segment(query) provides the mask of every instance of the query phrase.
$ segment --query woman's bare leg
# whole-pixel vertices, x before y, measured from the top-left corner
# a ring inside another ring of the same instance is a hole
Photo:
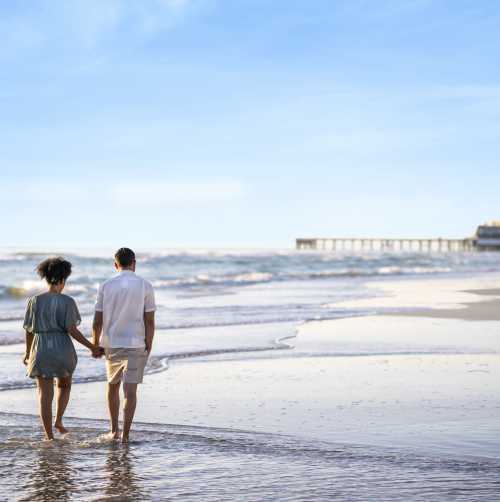
[[[59,378],[57,380],[57,386],[58,390],[57,395],[56,418],[54,425],[54,427],[62,434],[69,432],[64,426],[62,421],[65,410],[69,401],[71,390],[72,378],[70,375],[69,377]]]
[[[39,411],[45,433],[46,440],[53,440],[52,421],[52,406],[54,390],[53,391],[54,384],[52,378],[37,377],[38,390],[39,396]]]

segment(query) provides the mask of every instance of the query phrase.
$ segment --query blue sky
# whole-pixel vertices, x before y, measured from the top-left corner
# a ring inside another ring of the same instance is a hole
[[[186,246],[291,247],[296,236],[322,235],[353,236],[466,236],[479,222],[500,217],[500,87],[498,62],[500,3],[480,0],[77,0],[16,0],[0,4],[0,147],[1,246]]]

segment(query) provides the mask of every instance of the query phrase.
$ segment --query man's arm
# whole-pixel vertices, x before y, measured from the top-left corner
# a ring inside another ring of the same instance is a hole
[[[100,337],[102,332],[103,324],[103,313],[100,311],[96,311],[94,315],[93,323],[92,328],[92,339],[93,343],[95,346],[99,346]]]
[[[152,347],[155,329],[155,311],[144,312],[145,334],[145,343],[148,354],[150,354]]]

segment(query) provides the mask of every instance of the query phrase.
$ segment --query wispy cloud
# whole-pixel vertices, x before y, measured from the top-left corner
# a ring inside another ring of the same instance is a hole
[[[176,181],[172,182],[166,181],[125,181],[119,182],[110,189],[110,200],[117,205],[131,207],[153,207],[164,206],[201,205],[225,202],[239,199],[243,194],[243,186],[241,182],[233,180],[221,180],[217,181]]]
[[[56,180],[21,180],[5,183],[0,186],[0,198],[3,202],[39,204],[46,208],[50,206],[84,205],[94,201],[103,207],[155,208],[164,207],[183,207],[202,206],[225,203],[241,199],[244,195],[244,186],[241,181],[232,179],[204,180],[145,180],[138,178],[108,183],[104,185],[85,180],[60,181]]]
[[[199,2],[198,0],[74,0],[66,0],[61,2],[62,12],[73,28],[76,35],[80,37],[82,42],[88,46],[96,45],[102,39],[112,34],[123,27],[137,33],[149,34],[168,29],[175,25],[189,9]]]
[[[461,84],[457,85],[440,86],[432,88],[428,91],[429,97],[434,98],[441,99],[492,100],[498,101],[500,98],[500,85],[490,85],[468,84]]]
[[[108,41],[116,35],[128,33],[129,37],[140,36],[147,36],[170,29],[182,20],[187,13],[203,4],[205,0],[43,0],[29,9],[10,9],[3,13],[3,18],[0,22],[0,35],[4,41],[0,54],[13,53],[25,49],[30,49],[37,43],[40,47],[53,45],[60,49],[60,44],[64,41],[63,47],[80,46],[87,49],[96,47],[103,41]]]
[[[376,20],[385,20],[407,16],[426,9],[432,6],[433,0],[387,0],[376,2],[369,0],[352,0],[340,4],[341,11],[353,15],[361,16],[367,19]]]

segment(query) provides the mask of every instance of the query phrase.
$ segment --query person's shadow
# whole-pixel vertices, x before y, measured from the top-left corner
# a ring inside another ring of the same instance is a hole
[[[117,443],[111,443],[109,449],[105,467],[108,475],[108,482],[104,491],[106,495],[114,500],[139,500],[143,501],[149,498],[142,487],[140,478],[135,474],[133,464],[133,456],[128,447]]]

